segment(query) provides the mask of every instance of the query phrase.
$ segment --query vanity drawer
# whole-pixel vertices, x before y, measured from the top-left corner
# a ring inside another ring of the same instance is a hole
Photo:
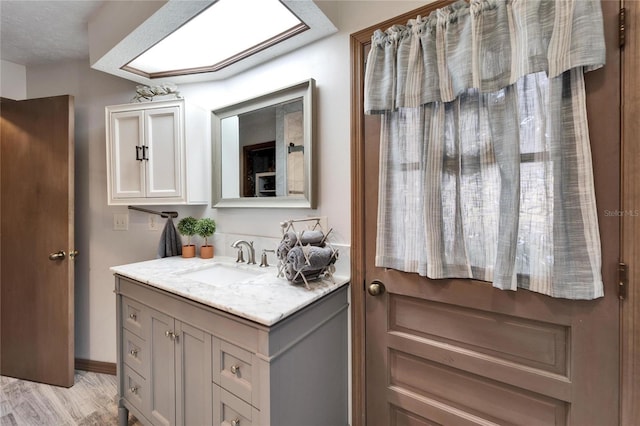
[[[122,338],[123,340],[121,347],[122,351],[122,359],[124,363],[145,378],[149,377],[149,355],[148,346],[144,340],[127,330],[123,330]]]
[[[149,390],[147,382],[143,377],[138,374],[129,367],[125,365],[123,369],[123,395],[125,400],[142,412],[146,412],[145,408]]]
[[[220,339],[213,338],[213,381],[218,385],[251,404],[252,402],[254,377],[258,377],[254,372],[254,366],[252,360],[252,354],[246,350]]]
[[[258,421],[258,411],[247,403],[224,389],[213,383],[213,424],[223,426],[250,426]]]
[[[124,328],[135,334],[142,339],[146,340],[149,327],[150,316],[148,307],[128,298],[123,296],[122,299],[122,323]]]

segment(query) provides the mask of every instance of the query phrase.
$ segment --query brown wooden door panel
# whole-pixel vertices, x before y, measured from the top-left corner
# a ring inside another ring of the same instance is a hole
[[[5,375],[63,386],[72,386],[74,374],[74,297],[73,262],[68,253],[74,249],[73,219],[74,215],[73,191],[74,119],[73,98],[69,96],[54,97],[20,101],[2,100],[1,159],[1,308],[1,339],[0,372]],[[51,261],[48,254],[59,251],[67,253],[63,259]]]
[[[377,212],[380,116],[361,116],[362,129],[360,145],[356,144],[356,153],[362,161],[362,175],[356,184],[362,197],[362,216],[353,223],[356,230],[361,226],[364,288],[375,279],[383,282],[387,290],[380,296],[370,296],[363,288],[365,341],[366,425],[430,425],[435,424],[618,425],[619,383],[619,307],[616,273],[619,256],[619,219],[604,212],[620,209],[619,51],[616,45],[619,2],[602,1],[607,47],[607,66],[586,76],[587,98],[597,203],[603,256],[603,277],[605,284],[605,297],[594,301],[575,301],[553,298],[524,290],[513,292],[494,289],[490,284],[471,280],[433,280],[374,266]],[[383,29],[393,24],[406,22],[404,15],[398,22],[391,20],[379,25]],[[356,77],[354,95],[361,95],[361,80]],[[415,13],[425,16],[430,10],[426,6]],[[367,44],[364,31],[355,38]],[[363,59],[366,49],[362,47],[359,60]]]

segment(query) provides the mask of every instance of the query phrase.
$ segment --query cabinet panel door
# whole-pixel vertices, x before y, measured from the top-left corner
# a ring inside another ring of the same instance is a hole
[[[179,337],[176,342],[176,393],[178,400],[176,410],[176,424],[180,426],[201,425],[212,425],[211,390],[212,373],[211,368],[211,335],[180,321],[176,321],[176,327],[179,332]]]
[[[160,108],[150,110],[145,112],[147,147],[145,148],[147,161],[147,197],[181,197],[182,191],[183,157],[182,159],[183,132],[181,126],[181,112],[179,106]]]
[[[150,373],[149,379],[150,385],[150,416],[154,425],[175,425],[175,369],[174,336],[176,332],[173,318],[151,309],[151,334]]]
[[[145,196],[145,163],[142,159],[142,146],[144,142],[144,123],[142,111],[129,111],[125,112],[117,112],[111,114],[109,123],[112,143],[109,145],[110,149],[109,155],[110,165],[108,169],[111,174],[110,179],[111,190],[114,198],[139,198]]]

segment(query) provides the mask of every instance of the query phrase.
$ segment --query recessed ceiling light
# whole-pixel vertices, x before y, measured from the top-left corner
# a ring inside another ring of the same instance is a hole
[[[219,0],[156,44],[125,65],[121,69],[150,78],[176,76],[217,71],[240,60],[309,29],[309,27],[294,14],[279,0]]]

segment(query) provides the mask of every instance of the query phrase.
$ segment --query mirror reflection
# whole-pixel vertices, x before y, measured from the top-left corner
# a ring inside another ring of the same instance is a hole
[[[291,87],[213,112],[214,134],[214,176],[218,177],[214,182],[214,207],[313,207],[311,163],[313,130],[313,96],[314,80],[309,81]]]
[[[304,162],[303,101],[301,97],[293,100],[242,114],[222,119],[221,123],[223,143],[222,148],[222,158],[230,160],[222,162],[223,189],[222,198],[254,197],[269,197],[299,195],[304,195]]]

